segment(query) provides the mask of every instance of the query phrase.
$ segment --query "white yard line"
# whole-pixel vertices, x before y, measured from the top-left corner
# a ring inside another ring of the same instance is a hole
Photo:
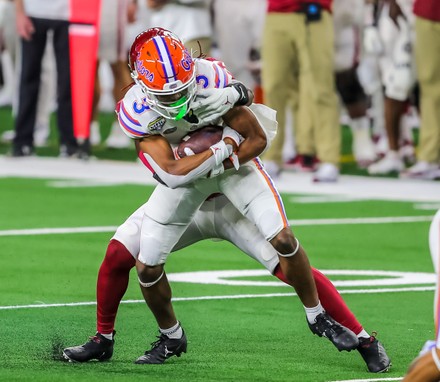
[[[270,293],[268,294],[250,294],[210,296],[186,297],[178,297],[172,298],[173,302],[199,301],[210,300],[221,300],[238,299],[259,298],[288,297],[296,296],[296,293]],[[368,289],[338,290],[342,294],[390,293],[401,292],[417,292],[434,291],[436,287],[432,286],[433,287],[414,287],[392,288]],[[65,307],[88,306],[96,305],[95,301],[90,302],[57,303],[51,304],[43,304],[45,303],[22,305],[12,305],[0,306],[0,310],[10,310],[25,309],[44,308]],[[121,304],[132,304],[145,303],[145,300],[122,300]]]
[[[429,222],[432,220],[432,216],[401,216],[399,217],[382,217],[360,218],[323,219],[307,219],[289,220],[289,223],[293,226],[304,226],[327,225],[335,225],[372,224],[408,223],[419,222]],[[97,226],[95,227],[47,228],[29,229],[0,230],[0,236],[15,236],[38,235],[63,234],[88,233],[93,233],[114,232],[117,228],[117,226]]]
[[[114,232],[117,228],[117,226],[98,226],[94,227],[83,227],[61,228],[51,228],[29,229],[3,230],[0,230],[0,236],[16,236],[39,235],[66,234],[85,233],[91,233]]]

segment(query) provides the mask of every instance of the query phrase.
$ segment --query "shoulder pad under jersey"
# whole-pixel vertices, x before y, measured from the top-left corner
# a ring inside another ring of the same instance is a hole
[[[198,89],[217,88],[224,88],[233,81],[233,76],[227,69],[224,63],[220,61],[211,58],[205,59],[200,58],[194,60],[196,65],[196,80]]]
[[[116,110],[120,126],[124,133],[131,138],[136,139],[150,135],[160,134],[163,128],[166,123],[166,119],[151,109],[146,102],[145,97],[141,89],[138,85],[134,85],[126,94],[122,100],[118,102]]]

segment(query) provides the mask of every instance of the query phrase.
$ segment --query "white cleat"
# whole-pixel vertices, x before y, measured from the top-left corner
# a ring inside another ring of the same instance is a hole
[[[417,179],[430,180],[440,179],[440,165],[435,163],[431,163],[424,161],[420,161],[415,164],[404,171],[401,172],[400,177],[403,178]]]
[[[370,165],[367,170],[370,175],[384,175],[394,173],[400,173],[404,168],[404,164],[398,153],[394,151],[389,151],[384,157],[375,163]]]
[[[337,166],[331,163],[321,163],[318,168],[316,172],[314,173],[313,180],[315,182],[335,182],[338,180],[339,174],[339,170]]]

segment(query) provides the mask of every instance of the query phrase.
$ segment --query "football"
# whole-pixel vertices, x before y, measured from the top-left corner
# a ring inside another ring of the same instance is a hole
[[[223,129],[221,126],[207,126],[194,131],[189,134],[183,138],[181,143],[177,146],[177,153],[180,158],[187,156],[185,152],[186,148],[190,149],[194,154],[200,153],[206,150],[211,146],[220,141],[222,137],[222,133]]]

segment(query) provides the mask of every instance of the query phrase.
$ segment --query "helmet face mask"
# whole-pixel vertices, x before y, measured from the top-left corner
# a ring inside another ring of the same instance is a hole
[[[140,86],[146,97],[146,101],[150,108],[166,118],[177,120],[183,118],[187,111],[188,105],[194,97],[196,89],[194,62],[182,43],[177,37],[167,30],[160,28],[151,28],[137,36],[131,48],[129,56],[129,63],[132,79]]]

